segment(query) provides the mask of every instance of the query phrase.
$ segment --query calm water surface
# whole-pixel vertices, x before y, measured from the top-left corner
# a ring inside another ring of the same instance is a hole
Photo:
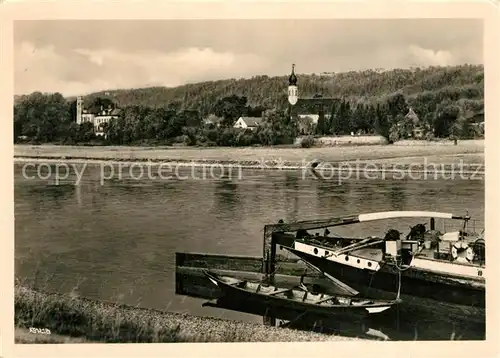
[[[124,174],[121,179],[107,180],[101,185],[99,165],[88,165],[85,169],[82,181],[77,186],[74,174],[56,186],[53,177],[46,179],[27,179],[38,172],[33,166],[23,175],[23,164],[15,164],[15,275],[22,280],[37,280],[37,285],[51,291],[68,292],[75,288],[81,296],[179,312],[261,322],[262,317],[201,306],[202,301],[175,295],[174,278],[175,251],[201,252],[257,256],[262,254],[262,231],[265,224],[274,223],[281,219],[288,221],[388,210],[434,210],[465,214],[466,209],[474,219],[484,220],[484,180],[385,180],[351,179],[339,185],[337,180],[303,179],[300,172],[249,170],[243,172],[243,178],[204,180],[189,179],[185,180],[133,179]],[[381,234],[387,230],[388,222],[342,228],[341,233],[358,234]],[[483,334],[475,329],[463,333],[465,338]],[[399,228],[404,230],[408,227],[405,221]]]

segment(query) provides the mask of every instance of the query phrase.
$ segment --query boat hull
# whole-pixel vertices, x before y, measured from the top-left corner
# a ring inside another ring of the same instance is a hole
[[[384,312],[396,304],[396,301],[385,301],[375,302],[372,304],[364,306],[345,306],[341,305],[335,306],[324,306],[302,303],[298,301],[285,299],[271,295],[263,295],[247,291],[226,283],[217,278],[216,276],[206,272],[209,279],[220,288],[223,294],[222,300],[230,300],[237,303],[241,306],[250,305],[263,305],[269,307],[270,309],[275,308],[295,312],[298,314],[305,313],[311,313],[322,315],[354,315],[365,316],[371,314],[376,314]]]
[[[462,283],[457,280],[443,277],[438,274],[417,269],[411,268],[401,272],[401,281],[400,294],[431,299],[438,301],[484,309],[485,305],[485,289],[480,285]],[[324,272],[340,280],[360,292],[360,294],[369,296],[372,289],[385,291],[397,294],[399,286],[399,271],[392,265],[386,264],[376,271],[349,266],[288,247],[283,247],[295,255]]]

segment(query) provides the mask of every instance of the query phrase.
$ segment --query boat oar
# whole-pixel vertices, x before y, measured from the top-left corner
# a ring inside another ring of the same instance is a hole
[[[330,255],[337,255],[342,252],[358,246],[370,241],[373,238],[365,238],[358,242],[353,243],[340,249],[336,251],[331,253]]]
[[[350,294],[350,295],[355,296],[359,294],[359,292],[353,288],[349,286],[343,282],[330,275],[325,272],[324,275],[331,281],[336,285],[344,290]]]
[[[350,295],[355,296],[359,294],[359,292],[353,288],[329,274],[321,270],[317,267],[307,261],[308,260],[302,260],[306,265],[307,266],[320,273],[329,279],[332,283],[338,287],[339,287],[350,294]]]
[[[284,293],[288,292],[294,289],[292,288],[286,288],[284,289],[279,289],[269,293],[267,295],[271,296],[276,295],[283,293]]]
[[[367,241],[374,240],[370,238],[358,243],[353,244],[341,249],[324,256],[325,257],[336,256],[356,250],[374,245],[384,242],[384,240],[383,239],[375,241],[369,242]]]
[[[326,302],[330,300],[335,299],[335,296],[328,296],[325,298],[321,299],[314,302],[314,304],[320,304]]]

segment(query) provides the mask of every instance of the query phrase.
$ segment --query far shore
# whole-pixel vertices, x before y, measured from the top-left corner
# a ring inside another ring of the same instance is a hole
[[[18,144],[14,145],[14,158],[71,159],[84,159],[126,161],[134,161],[221,163],[234,163],[250,165],[264,161],[268,163],[274,162],[287,163],[296,166],[306,162],[315,161],[334,163],[357,161],[365,162],[387,160],[402,160],[408,158],[418,158],[427,157],[432,160],[438,157],[446,159],[459,159],[463,157],[467,163],[484,163],[484,140],[459,141],[457,145],[446,142],[424,142],[414,144],[414,142],[398,142],[392,145],[369,145],[307,148],[281,147],[210,147],[206,148],[188,147],[96,146],[82,146],[36,145]]]
[[[313,163],[317,163],[316,171],[326,170],[349,171],[355,166],[354,170],[383,171],[389,172],[401,170],[415,172],[448,172],[458,170],[484,174],[484,141],[478,140],[462,141],[455,145],[438,144],[434,142],[423,142],[419,146],[402,143],[398,145],[379,145],[308,148],[251,147],[237,148],[220,147],[214,148],[143,147],[121,146],[96,146],[14,145],[14,163],[82,163],[130,165],[141,163],[145,164],[195,167],[218,166],[233,166],[243,169],[256,169],[301,170],[310,168]]]

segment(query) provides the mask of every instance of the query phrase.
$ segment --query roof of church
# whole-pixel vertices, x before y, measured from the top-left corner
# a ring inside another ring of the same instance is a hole
[[[293,63],[292,68],[292,72],[289,78],[289,85],[292,86],[296,86],[297,84],[297,78],[294,72],[295,63],[294,65]]]
[[[334,104],[342,100],[340,98],[326,97],[313,97],[311,98],[299,98],[296,104],[292,107],[292,111],[297,114],[305,114],[318,113],[319,109],[323,109],[324,111],[329,112]]]

